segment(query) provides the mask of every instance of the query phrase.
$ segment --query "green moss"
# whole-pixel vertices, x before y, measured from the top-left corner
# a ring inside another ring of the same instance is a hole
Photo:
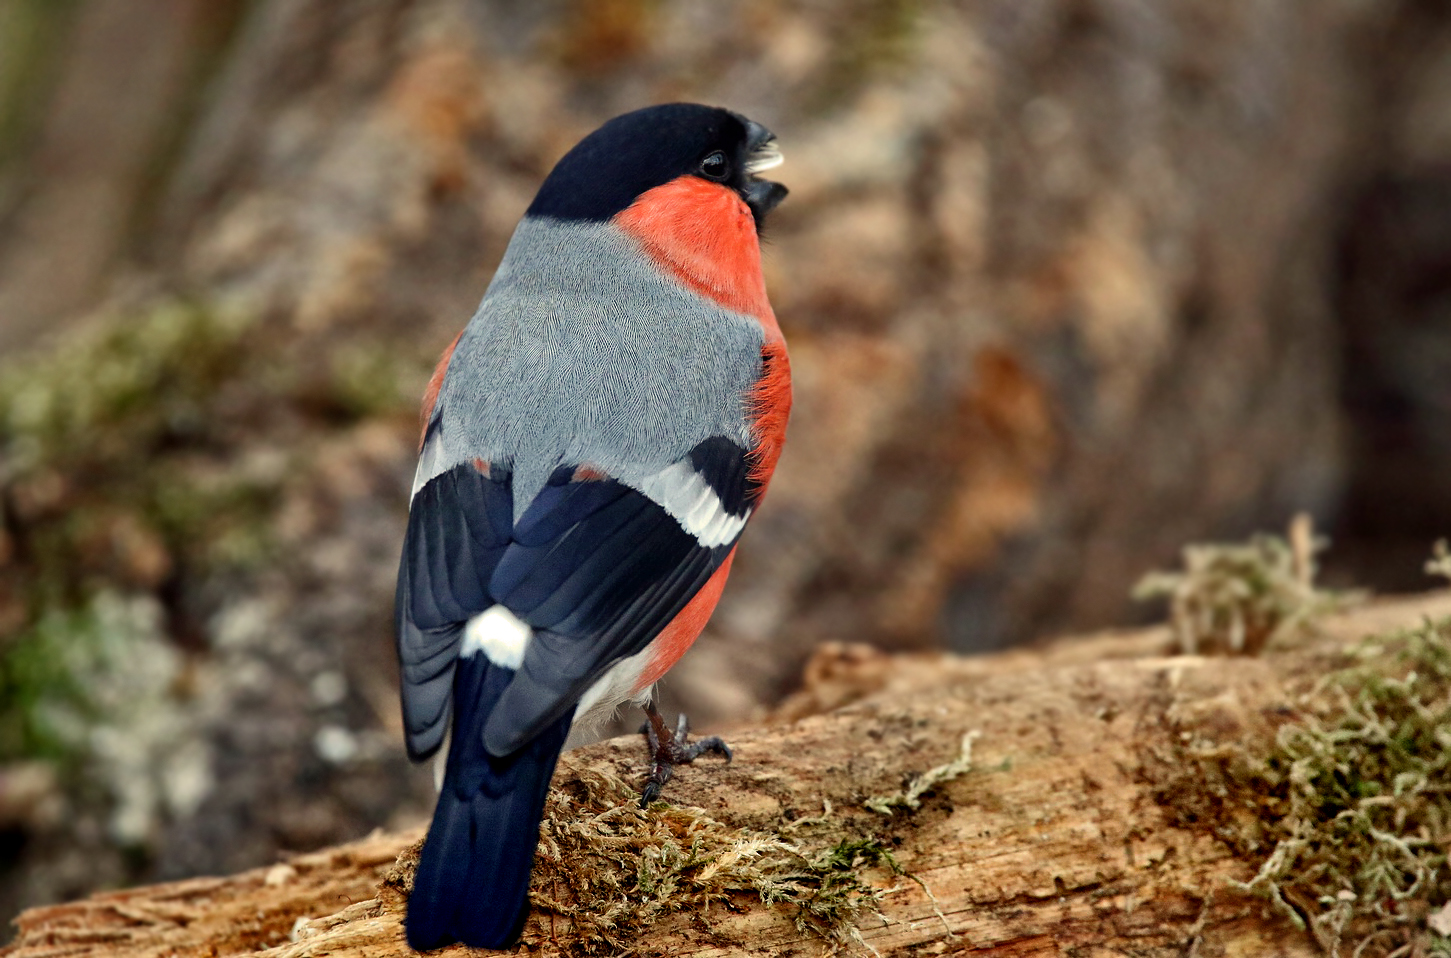
[[[120,615],[101,616],[98,610],[128,607],[126,596],[145,597],[148,609],[161,609],[155,597],[178,587],[188,577],[259,560],[268,550],[265,519],[277,498],[277,479],[240,471],[227,455],[247,406],[238,397],[253,362],[250,318],[190,303],[168,302],[141,314],[114,317],[67,338],[62,348],[0,367],[0,501],[7,533],[0,565],[0,621],[11,623],[0,644],[0,760],[42,756],[75,767],[86,755],[89,726],[109,720],[104,692],[124,670],[126,655],[101,655],[134,632]],[[164,615],[157,615],[147,641],[163,636]],[[160,646],[146,654],[151,660],[170,651]],[[127,701],[109,703],[124,711]]]
[[[827,801],[820,816],[799,818],[771,831],[733,827],[709,817],[702,809],[658,803],[643,811],[638,806],[636,786],[596,770],[557,783],[546,803],[532,900],[546,926],[556,930],[555,940],[571,941],[575,953],[588,955],[629,951],[656,920],[684,909],[706,915],[714,904],[729,905],[741,896],[754,897],[767,906],[785,910],[799,930],[837,947],[853,943],[871,952],[860,930],[863,921],[880,914],[879,901],[901,878],[918,884],[935,903],[931,890],[902,868],[882,835],[874,834],[870,818],[864,823],[861,813],[839,814]],[[901,794],[869,800],[865,805],[880,814],[920,808],[926,791],[971,771],[973,732],[963,738],[957,757],[916,777]],[[568,936],[557,932],[560,919],[571,927]],[[406,892],[406,880],[394,881]]]
[[[219,380],[236,370],[240,357],[237,344],[248,325],[244,317],[185,303],[167,303],[148,313],[88,329],[51,354],[8,365],[0,374],[0,419],[12,467],[22,470],[100,456],[126,454],[138,440],[152,442],[166,433],[200,428],[204,410]]]
[[[1235,744],[1203,743],[1187,746],[1165,766],[1175,769],[1158,792],[1162,801],[1178,814],[1179,824],[1208,827],[1243,857],[1260,863],[1253,879],[1235,885],[1243,892],[1263,899],[1297,925],[1308,930],[1328,954],[1451,954],[1451,944],[1429,920],[1451,900],[1451,874],[1446,857],[1451,844],[1451,619],[1447,619],[1367,640],[1354,651],[1351,665],[1328,675],[1299,704],[1294,719],[1279,727],[1272,742]]]
[[[420,390],[416,388],[416,370],[412,363],[401,363],[397,350],[379,342],[356,342],[334,350],[328,361],[330,373],[327,384],[332,401],[343,416],[354,419],[391,414],[403,409],[410,409],[416,404]]]
[[[81,607],[50,610],[13,638],[0,662],[0,756],[45,758],[66,764],[92,747],[92,733],[98,724],[114,722],[122,714],[154,708],[141,700],[165,695],[178,667],[178,653],[161,645],[158,610],[152,601],[103,592]]]
[[[413,420],[402,383],[422,383],[428,361],[408,350],[354,345],[325,350],[279,322],[266,322],[253,313],[172,299],[129,313],[100,316],[60,341],[57,349],[0,365],[0,762],[40,757],[75,775],[72,794],[106,809],[112,835],[126,845],[144,849],[168,814],[184,814],[206,789],[206,747],[194,741],[195,703],[188,701],[186,653],[207,640],[206,622],[219,596],[236,594],[256,571],[287,561],[277,544],[277,517],[284,500],[308,504],[329,494],[330,475],[318,455],[318,436],[394,410]]]
[[[120,845],[142,855],[170,814],[190,814],[210,786],[208,749],[195,739],[196,710],[187,702],[185,658],[163,631],[164,615],[159,603],[150,597],[101,592],[82,608],[50,611],[17,638],[8,654],[0,659],[0,754],[45,758],[71,781],[68,791],[73,801],[90,810],[104,809],[111,837]]]
[[[112,317],[67,340],[63,349],[0,367],[0,486],[13,538],[12,562],[31,624],[48,608],[81,606],[100,587],[153,590],[179,575],[204,576],[219,569],[256,567],[271,555],[271,523],[285,483],[309,462],[295,452],[309,427],[331,431],[372,417],[411,413],[409,393],[424,375],[419,357],[376,343],[349,343],[322,354],[243,312],[172,300],[141,314]]]
[[[154,589],[182,568],[206,568],[223,558],[257,554],[258,527],[275,499],[276,477],[258,479],[227,460],[227,449],[247,412],[244,384],[253,361],[248,317],[174,301],[139,316],[119,318],[69,339],[63,349],[0,368],[0,481],[14,543],[12,560],[21,591],[27,622],[34,623],[50,610],[81,607],[100,586]]]
[[[265,323],[250,312],[170,298],[133,312],[98,317],[50,351],[0,365],[0,659],[10,663],[2,677],[7,702],[23,703],[56,693],[50,635],[81,631],[93,600],[101,594],[146,597],[163,607],[163,632],[186,643],[202,640],[206,582],[246,575],[277,557],[273,522],[287,490],[306,489],[319,434],[383,415],[413,416],[410,393],[426,379],[428,358],[375,342],[346,343],[325,350],[280,323]],[[58,746],[22,721],[13,734],[0,735],[0,759],[54,752]]]
[[[1369,641],[1357,653],[1364,663],[1333,675],[1323,684],[1323,704],[1305,719],[1283,726],[1257,779],[1275,823],[1265,832],[1274,849],[1254,879],[1240,887],[1269,901],[1298,924],[1308,927],[1329,953],[1336,954],[1344,944],[1386,954],[1408,944],[1418,954],[1451,954],[1451,942],[1426,927],[1429,913],[1451,901],[1451,874],[1446,865],[1451,841],[1451,623],[1450,619]]]
[[[836,944],[862,940],[858,928],[862,918],[877,913],[880,895],[903,870],[879,840],[858,834],[844,835],[845,826],[830,815],[795,823],[786,835],[732,827],[712,819],[701,809],[657,803],[647,810],[638,809],[637,788],[613,776],[595,773],[569,780],[551,791],[544,820],[532,902],[545,915],[570,922],[579,954],[616,953],[631,946],[656,919],[683,910],[704,912],[743,893],[790,913],[798,928]]]
[[[1359,594],[1324,590],[1314,586],[1314,554],[1325,547],[1325,541],[1311,536],[1307,520],[1297,520],[1290,537],[1301,545],[1273,535],[1255,535],[1248,543],[1192,544],[1183,549],[1183,571],[1155,571],[1142,578],[1132,593],[1137,600],[1169,599],[1171,625],[1185,655],[1218,651],[1234,654],[1255,654],[1311,626],[1316,619],[1359,600]]]
[[[54,725],[49,717],[57,706],[69,709],[83,709],[87,707],[82,687],[69,668],[68,652],[82,645],[90,645],[95,635],[95,621],[88,609],[53,612],[12,640],[0,658],[0,760],[25,756],[63,763],[75,755],[75,742]]]
[[[863,943],[857,930],[860,920],[867,914],[879,914],[878,905],[882,891],[863,880],[866,872],[906,877],[921,884],[919,880],[905,872],[895,857],[876,838],[847,838],[817,853],[808,863],[808,883],[794,887],[780,901],[797,909],[796,922],[798,929],[812,932],[829,941],[842,942],[853,940]],[[776,904],[772,897],[762,893],[762,899],[768,904]]]

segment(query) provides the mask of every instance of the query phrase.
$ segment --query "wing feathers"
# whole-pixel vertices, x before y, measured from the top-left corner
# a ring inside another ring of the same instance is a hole
[[[508,542],[513,507],[507,476],[492,478],[464,463],[429,480],[413,500],[400,566],[395,607],[397,648],[402,676],[401,692],[406,738],[410,756],[418,760],[438,749],[447,727],[454,669],[465,622],[488,606],[485,582]]]
[[[619,483],[607,480],[578,482],[559,481],[562,472],[557,470],[551,480],[530,504],[512,531],[513,540],[522,545],[535,546],[553,542],[566,533],[571,527],[626,496],[630,490]]]
[[[448,699],[465,623],[498,604],[534,629],[517,670],[480,724],[489,754],[502,757],[522,747],[572,708],[580,695],[614,663],[643,649],[681,610],[724,561],[751,512],[760,488],[750,478],[747,450],[719,436],[698,445],[687,458],[661,469],[636,488],[583,467],[560,466],[514,523],[511,473],[497,461],[483,473],[470,463],[457,463],[426,482],[414,498],[399,580],[399,652],[410,754],[419,755],[436,748],[449,713]]]

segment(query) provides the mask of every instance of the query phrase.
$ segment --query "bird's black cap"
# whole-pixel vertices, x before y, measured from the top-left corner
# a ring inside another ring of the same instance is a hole
[[[554,166],[526,213],[530,216],[579,221],[605,221],[629,207],[642,193],[686,174],[699,176],[733,188],[752,209],[758,229],[767,213],[787,195],[785,186],[757,178],[753,173],[781,162],[770,130],[726,109],[695,104],[676,103],[649,107],[616,117],[583,139]]]

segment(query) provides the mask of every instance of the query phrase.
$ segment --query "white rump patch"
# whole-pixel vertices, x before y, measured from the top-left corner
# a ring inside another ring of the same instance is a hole
[[[685,460],[648,477],[640,483],[639,490],[659,504],[705,547],[712,548],[730,543],[739,535],[750,515],[733,516],[727,512],[720,498],[699,473]]]
[[[516,670],[520,667],[532,635],[532,628],[503,606],[496,604],[484,612],[469,619],[464,631],[464,637],[459,653],[460,657],[468,657],[481,651],[492,664]]]

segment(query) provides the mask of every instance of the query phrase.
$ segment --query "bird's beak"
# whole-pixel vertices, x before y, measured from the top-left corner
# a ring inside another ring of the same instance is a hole
[[[785,160],[777,145],[774,134],[763,126],[752,121],[748,121],[747,134],[747,145],[748,155],[746,165],[746,173],[752,176],[776,167]]]
[[[757,178],[757,174],[781,165],[785,159],[776,144],[775,135],[763,126],[752,121],[747,121],[747,156],[745,169],[749,179],[745,193],[745,200],[752,212],[758,229],[768,213],[784,199],[788,192],[786,187],[778,183]]]

